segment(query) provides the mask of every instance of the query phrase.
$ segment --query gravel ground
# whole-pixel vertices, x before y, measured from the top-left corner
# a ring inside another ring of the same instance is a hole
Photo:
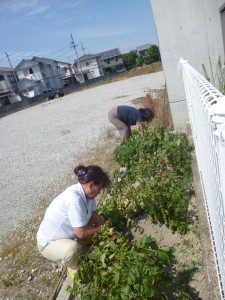
[[[135,77],[81,91],[56,100],[52,100],[11,114],[0,119],[0,134],[1,138],[0,153],[1,160],[0,171],[1,208],[0,213],[1,230],[0,235],[0,245],[5,234],[19,225],[20,221],[32,217],[45,198],[52,200],[53,192],[67,174],[71,172],[76,161],[76,154],[102,143],[101,138],[107,130],[114,127],[109,122],[107,116],[109,109],[113,106],[122,104],[131,105],[131,100],[145,95],[147,89],[161,89],[165,83],[163,71]]]

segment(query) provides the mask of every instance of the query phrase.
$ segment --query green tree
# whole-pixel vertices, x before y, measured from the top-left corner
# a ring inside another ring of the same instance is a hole
[[[125,67],[128,71],[129,70],[136,66],[137,53],[136,50],[133,50],[128,53],[122,55],[122,59]]]
[[[154,62],[151,57],[147,56],[145,57],[144,58],[144,64],[149,65]]]
[[[161,58],[159,48],[157,45],[152,45],[148,50],[148,57],[146,59],[149,63],[158,62],[156,61],[161,61]]]
[[[111,73],[109,74],[114,73],[118,70],[117,69],[115,66],[109,66],[111,67],[108,67],[105,69],[107,73]]]
[[[144,62],[144,60],[143,56],[139,54],[136,61],[137,66],[143,66]]]

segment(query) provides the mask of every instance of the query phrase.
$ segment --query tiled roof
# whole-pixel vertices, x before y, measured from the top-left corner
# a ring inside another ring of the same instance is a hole
[[[99,53],[101,55],[101,59],[107,59],[111,57],[115,57],[116,56],[121,55],[120,49],[119,48],[116,48],[112,49]]]
[[[101,56],[98,54],[86,54],[82,56],[79,58],[79,61],[85,61],[89,59],[95,58]],[[75,61],[77,61],[76,59]]]
[[[38,62],[37,62],[30,60],[24,60],[24,59],[15,67],[15,71],[18,71],[23,69],[26,68],[35,66]]]
[[[34,57],[30,60],[35,61],[47,64],[51,64],[57,61],[54,60],[49,58],[39,57],[34,56]]]
[[[5,71],[13,71],[13,69],[8,67],[0,67],[0,71],[4,72]]]
[[[147,44],[140,46],[136,47],[137,51],[147,50],[147,49],[151,47],[151,44]]]

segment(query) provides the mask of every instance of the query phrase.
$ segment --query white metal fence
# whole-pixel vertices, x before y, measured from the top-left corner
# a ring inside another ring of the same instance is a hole
[[[217,270],[218,279],[221,293],[221,299],[225,299],[225,97],[211,84],[183,59],[181,58],[178,65],[178,70],[181,74],[183,78],[188,108],[189,115],[196,153],[201,180],[205,203],[207,211],[213,249]]]

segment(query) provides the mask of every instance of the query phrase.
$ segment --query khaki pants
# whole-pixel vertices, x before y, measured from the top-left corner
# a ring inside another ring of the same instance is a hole
[[[53,242],[44,246],[37,244],[39,252],[47,259],[54,262],[62,261],[66,266],[66,267],[70,267],[71,269],[76,270],[77,268],[77,260],[79,253],[80,246],[78,244],[75,240],[67,239],[61,239]]]
[[[108,116],[109,120],[117,129],[119,133],[121,141],[122,142],[126,141],[131,135],[131,130],[130,126],[127,126],[126,124],[119,120],[117,112],[117,107],[114,107],[109,111]]]

